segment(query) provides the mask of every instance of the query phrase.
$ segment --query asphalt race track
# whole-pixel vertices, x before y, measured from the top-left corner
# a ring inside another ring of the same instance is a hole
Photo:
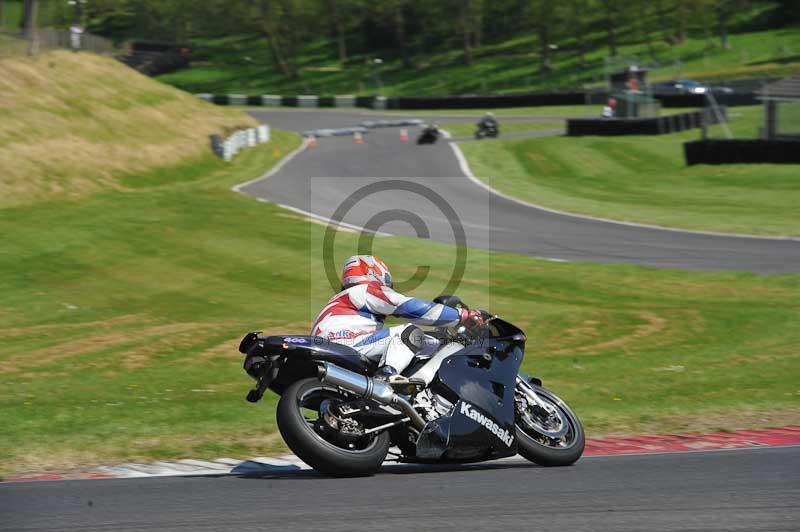
[[[800,240],[745,238],[649,228],[595,220],[551,212],[515,202],[491,193],[466,177],[448,141],[420,147],[413,142],[419,128],[410,128],[411,142],[400,142],[398,128],[371,129],[364,137],[364,144],[354,144],[351,137],[320,138],[318,146],[304,150],[270,177],[241,187],[243,192],[327,218],[355,191],[370,184],[387,182],[387,178],[411,179],[442,196],[455,212],[466,233],[468,245],[497,250],[514,251],[541,257],[572,261],[619,262],[703,270],[744,270],[762,273],[800,272]],[[344,222],[364,228],[377,214],[389,211],[404,211],[418,214],[426,223],[431,239],[453,243],[452,219],[429,201],[422,201],[416,192],[381,191],[360,202],[343,217]],[[276,127],[300,132],[320,128],[352,127],[365,120],[396,119],[401,117],[354,111],[271,110],[250,112],[257,118]],[[415,236],[418,232],[405,221],[390,221],[379,228],[386,233]],[[446,127],[447,120],[466,120],[460,117],[412,114],[406,117],[440,122]]]
[[[351,531],[443,530],[478,531],[544,530],[637,532],[708,531],[797,531],[800,520],[800,446],[726,451],[629,456],[587,457],[568,468],[542,468],[523,462],[456,467],[386,466],[376,477],[356,479],[328,479],[309,471],[258,477],[181,477],[145,479],[14,483],[0,484],[0,531],[57,530],[94,531],[125,530],[196,531],[212,530]]]

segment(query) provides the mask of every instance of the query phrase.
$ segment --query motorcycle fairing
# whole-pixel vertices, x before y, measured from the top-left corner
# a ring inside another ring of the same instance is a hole
[[[421,433],[416,446],[416,458],[421,461],[468,461],[500,458],[515,455],[517,451],[515,435],[515,406],[514,393],[516,378],[523,355],[523,343],[519,341],[500,341],[486,339],[444,359],[441,365],[435,382],[432,388],[455,404],[450,415],[440,417],[428,423]]]

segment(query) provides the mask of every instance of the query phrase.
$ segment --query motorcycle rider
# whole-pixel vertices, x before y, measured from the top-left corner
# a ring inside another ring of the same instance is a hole
[[[384,262],[378,258],[370,255],[355,255],[346,260],[343,269],[341,291],[332,297],[316,318],[311,333],[337,343],[348,345],[367,357],[378,362],[379,368],[376,376],[394,385],[408,384],[409,380],[400,374],[423,347],[437,340],[424,334],[418,325],[444,326],[448,327],[462,325],[470,329],[479,328],[483,323],[482,314],[476,310],[459,309],[418,298],[405,296],[393,290],[392,276]],[[411,323],[384,328],[384,321],[387,316],[399,317]]]
[[[485,114],[478,123],[479,130],[484,131],[492,129],[498,130],[498,123],[494,116],[493,112],[486,112]]]

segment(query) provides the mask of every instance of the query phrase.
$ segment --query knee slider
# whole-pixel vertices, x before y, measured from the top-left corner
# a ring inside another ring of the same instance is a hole
[[[418,327],[414,325],[409,325],[401,332],[401,341],[415,354],[419,353],[425,344],[424,339],[424,332]]]

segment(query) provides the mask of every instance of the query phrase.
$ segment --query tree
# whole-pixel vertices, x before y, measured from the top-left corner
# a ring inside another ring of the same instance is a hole
[[[616,28],[618,23],[617,18],[619,14],[617,10],[617,2],[614,0],[602,0],[603,18],[607,38],[607,42],[610,56],[615,57],[617,53]]]
[[[586,64],[585,56],[587,49],[586,35],[588,31],[592,13],[596,11],[595,6],[591,0],[571,0],[568,4],[568,15],[573,36],[575,38],[580,67],[584,68]]]
[[[728,37],[728,21],[731,14],[735,9],[736,5],[736,0],[718,0],[716,3],[717,24],[719,32],[720,42],[721,47],[728,50],[730,47],[730,43]]]
[[[339,11],[338,0],[328,0],[328,8],[335,33],[338,46],[338,53],[340,61],[343,67],[347,60],[347,52],[346,39],[343,22]]]
[[[25,33],[26,37],[30,38],[31,42],[28,53],[30,55],[34,55],[38,54],[39,48],[38,23],[38,15],[39,7],[38,0],[26,0],[25,5],[24,21],[25,27]]]
[[[651,59],[655,59],[656,56],[653,39],[653,33],[649,24],[651,11],[650,8],[654,5],[648,0],[638,0],[638,26],[641,37],[647,45],[649,55]]]
[[[403,66],[410,69],[413,65],[410,57],[408,39],[405,26],[406,22],[404,12],[406,5],[406,0],[395,0],[389,3],[391,14],[391,19],[393,23],[396,43],[400,51]]]
[[[551,58],[553,47],[551,42],[552,34],[552,27],[554,20],[554,4],[546,0],[540,4],[537,28],[540,44],[540,70],[543,74],[553,70]]]
[[[272,59],[275,67],[284,75],[288,77],[295,77],[296,73],[291,66],[284,53],[284,46],[281,35],[278,28],[280,27],[280,8],[276,3],[269,0],[260,0],[258,3],[258,21],[260,30],[267,40]]]
[[[478,50],[481,46],[483,32],[483,15],[484,11],[483,0],[471,0],[472,45],[474,49]]]
[[[471,65],[473,61],[472,49],[473,43],[473,23],[471,13],[471,0],[459,0],[458,4],[459,18],[459,23],[462,35],[464,58],[466,64]]]

